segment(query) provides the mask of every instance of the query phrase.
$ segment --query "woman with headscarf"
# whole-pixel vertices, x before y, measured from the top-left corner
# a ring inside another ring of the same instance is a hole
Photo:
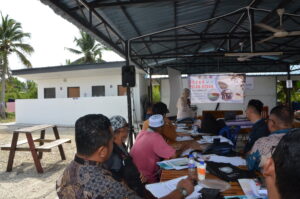
[[[177,110],[178,108],[177,117],[177,121],[183,121],[181,120],[191,119],[193,120],[195,115],[194,111],[191,109],[190,104],[190,90],[188,88],[184,88],[182,94],[180,97],[177,102]]]

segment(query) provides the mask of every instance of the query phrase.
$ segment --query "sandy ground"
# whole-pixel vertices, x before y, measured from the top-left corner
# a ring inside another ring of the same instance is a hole
[[[55,183],[57,179],[62,173],[64,169],[73,158],[75,153],[74,128],[58,128],[61,138],[69,138],[72,140],[72,144],[67,143],[63,145],[67,160],[62,161],[57,147],[53,148],[51,152],[44,153],[41,162],[44,172],[43,174],[37,174],[32,157],[30,152],[16,152],[12,172],[6,172],[9,151],[0,151],[0,199],[53,199],[57,198],[55,187]],[[0,125],[0,146],[11,142],[12,135],[12,131],[21,127],[14,125]],[[51,129],[47,129],[45,138],[55,138]],[[24,135],[20,134],[19,139],[20,140],[26,139]],[[33,133],[33,137],[39,137],[39,132]]]

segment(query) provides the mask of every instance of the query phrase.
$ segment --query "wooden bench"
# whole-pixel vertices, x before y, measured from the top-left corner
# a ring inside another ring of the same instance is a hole
[[[1,150],[10,150],[7,167],[7,172],[13,171],[12,169],[15,153],[17,151],[30,151],[32,155],[34,162],[36,168],[38,173],[43,173],[43,169],[40,162],[40,158],[41,160],[44,152],[51,152],[52,148],[57,146],[59,150],[62,160],[66,160],[66,159],[62,144],[67,143],[71,143],[71,139],[61,139],[58,131],[56,125],[49,125],[45,124],[43,125],[39,125],[18,129],[14,131],[11,144],[7,144],[0,147]],[[45,130],[52,127],[55,139],[45,139]],[[18,141],[19,135],[21,133],[25,133],[27,139]],[[33,138],[32,133],[36,131],[40,131],[40,138]],[[29,147],[18,147],[24,144],[28,143]],[[39,142],[39,146],[35,146],[34,142]]]

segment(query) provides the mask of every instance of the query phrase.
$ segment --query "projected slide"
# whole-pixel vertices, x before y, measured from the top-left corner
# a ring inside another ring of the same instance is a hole
[[[213,74],[207,75],[200,74],[198,75],[189,75],[189,85],[191,92],[191,103],[195,104],[196,103],[243,103],[244,98],[245,74]]]

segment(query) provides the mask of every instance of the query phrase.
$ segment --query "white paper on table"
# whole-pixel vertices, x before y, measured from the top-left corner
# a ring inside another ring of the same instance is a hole
[[[186,124],[184,123],[179,123],[175,125],[178,127],[186,127]]]
[[[177,158],[173,159],[167,160],[169,164],[173,166],[173,168],[175,168],[177,170],[185,169],[188,168],[188,158]]]
[[[213,142],[215,138],[219,138],[220,140],[220,142],[226,142],[232,145],[233,145],[232,141],[224,137],[219,135],[220,136],[202,136],[202,139],[197,142],[201,144],[208,143],[213,143]]]
[[[184,177],[175,178],[175,179],[159,183],[150,184],[146,185],[146,189],[152,193],[155,197],[160,198],[165,196],[175,190],[177,185],[180,180],[187,178],[187,176],[182,176]],[[199,185],[196,185],[194,188],[194,192],[187,197],[185,198],[188,199],[198,199],[200,194],[201,193],[197,193],[203,188]]]
[[[160,166],[161,165],[167,165],[164,167],[167,167],[167,171],[169,169],[174,169],[179,170],[188,168],[188,158],[184,157],[186,158],[177,158],[168,160],[160,161],[162,162],[158,162],[156,163]]]
[[[176,139],[176,141],[184,141],[195,140],[190,136],[177,136]]]
[[[210,161],[220,163],[229,163],[235,166],[241,166],[246,165],[246,160],[240,157],[231,157],[221,156],[212,154],[210,155],[206,155],[204,156],[208,156],[210,157],[208,161]]]
[[[249,199],[255,199],[259,197],[261,197],[258,192],[258,187],[256,185],[255,181],[252,179],[238,179],[238,181],[241,186],[243,191],[247,197]]]
[[[183,133],[189,132],[188,131],[188,130],[181,128],[176,128],[176,132]]]

